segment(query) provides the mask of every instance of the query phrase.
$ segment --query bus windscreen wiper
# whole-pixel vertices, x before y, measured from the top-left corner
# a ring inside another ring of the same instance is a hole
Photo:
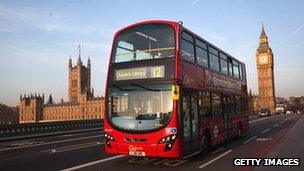
[[[131,85],[139,87],[150,91],[162,91],[159,89],[154,89],[140,85],[133,83],[131,83]]]
[[[132,91],[136,89],[127,89],[121,88],[121,87],[114,84],[112,84],[112,86],[117,88],[122,91]]]

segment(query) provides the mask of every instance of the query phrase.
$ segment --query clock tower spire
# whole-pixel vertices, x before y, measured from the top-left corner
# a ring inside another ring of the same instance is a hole
[[[275,111],[275,96],[274,75],[274,63],[272,50],[269,45],[268,42],[268,38],[265,31],[264,24],[262,24],[262,29],[260,37],[260,41],[259,46],[256,53],[257,68],[258,74],[258,82],[259,98],[258,105],[259,103],[259,108],[268,108],[273,114]]]
[[[262,24],[262,29],[260,37],[260,43],[267,43],[268,45],[268,38],[265,31],[263,22]]]

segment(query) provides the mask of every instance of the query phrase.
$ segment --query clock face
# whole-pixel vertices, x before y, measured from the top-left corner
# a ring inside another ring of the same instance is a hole
[[[267,54],[261,54],[259,57],[259,63],[262,64],[266,64],[268,62],[268,58]]]

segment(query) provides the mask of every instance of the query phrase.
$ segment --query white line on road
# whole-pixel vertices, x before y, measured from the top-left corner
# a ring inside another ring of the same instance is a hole
[[[286,121],[282,121],[278,124],[282,124]]]
[[[197,151],[197,152],[190,154],[182,158],[182,159],[186,159],[191,157],[200,153],[202,151]]]
[[[259,121],[261,121],[266,119],[268,118],[260,118],[255,120],[249,121],[249,123],[253,123]]]
[[[212,152],[211,154],[214,154],[224,149],[224,147],[222,147]]]
[[[69,137],[75,135],[73,134],[67,134],[65,135],[60,136],[62,137]]]
[[[73,150],[85,148],[94,146],[99,145],[105,144],[102,142],[89,142],[91,143],[86,143],[74,145],[68,146],[57,148],[51,149],[40,151],[40,153],[56,153],[68,151]]]
[[[276,127],[280,124],[276,123],[278,124],[273,125],[273,127]]]
[[[249,123],[253,123],[258,121],[262,121],[263,120],[272,118],[282,116],[280,115],[276,115],[274,116],[266,117],[253,120],[249,121]]]
[[[204,164],[198,167],[200,168],[200,169],[205,167],[217,160],[223,157],[233,151],[231,150],[229,150],[224,153],[215,158]]]
[[[63,152],[75,150],[80,149],[86,148],[99,145],[101,145],[104,143],[97,142],[97,143],[85,145],[80,146],[76,147],[72,147],[63,149],[54,149],[49,152],[50,154]]]
[[[267,129],[261,132],[263,133],[263,134],[271,130],[270,129],[269,127],[268,129]]]
[[[33,147],[47,145],[59,143],[66,142],[74,141],[78,140],[87,139],[99,137],[103,137],[100,135],[96,135],[94,136],[90,136],[77,138],[65,140],[60,140],[51,142],[47,142],[43,143],[30,145],[26,146],[16,147],[1,149],[0,148],[0,152],[4,151],[8,151],[18,149]]]
[[[243,144],[245,144],[252,140],[256,138],[258,136],[255,136],[243,142]]]
[[[84,168],[90,166],[105,162],[111,160],[113,160],[119,158],[124,157],[124,155],[117,155],[119,156],[115,156],[99,160],[91,162],[76,166],[64,169],[61,171],[71,171]]]

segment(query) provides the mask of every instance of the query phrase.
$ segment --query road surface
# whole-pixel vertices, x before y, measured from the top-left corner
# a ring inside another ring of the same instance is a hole
[[[252,170],[256,171],[265,170],[304,170],[304,118],[301,113],[297,115],[281,115],[262,118],[252,117],[250,123],[250,130],[248,134],[242,138],[234,140],[229,143],[217,147],[209,154],[204,156],[200,155],[185,159],[175,159],[147,158],[123,156],[113,156],[105,154],[103,147],[104,145],[103,131],[96,131],[38,138],[4,142],[0,143],[0,171],[28,170],[41,170],[45,171],[52,170],[105,170],[110,171],[121,170],[126,171],[143,170],[147,171],[151,170],[172,170],[176,171],[181,170]],[[272,158],[279,157],[291,157],[300,158],[300,166],[279,167],[269,166],[233,166],[233,158],[259,158],[268,157]]]

